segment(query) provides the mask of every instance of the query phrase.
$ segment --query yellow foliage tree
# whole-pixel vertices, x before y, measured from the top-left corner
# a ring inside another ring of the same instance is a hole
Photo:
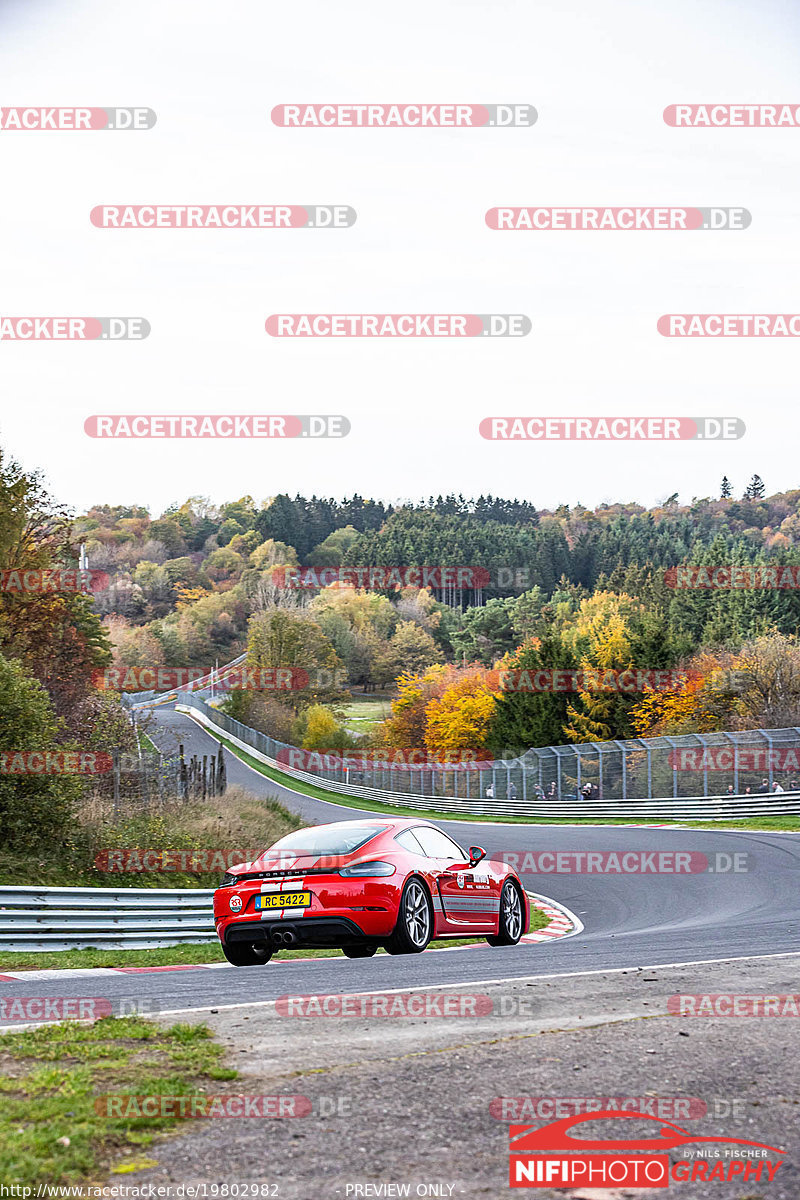
[[[495,705],[495,696],[500,694],[498,671],[472,670],[451,684],[441,695],[430,700],[425,709],[425,745],[431,752],[455,756],[463,750],[484,750]]]
[[[628,618],[636,603],[630,597],[609,592],[599,592],[582,601],[573,625],[564,631],[562,639],[579,657],[580,671],[602,670],[625,671],[634,665]],[[577,701],[566,706],[569,723],[565,728],[566,737],[575,742],[602,741],[611,737],[615,726],[615,710],[620,702],[618,693],[613,690],[596,690],[577,693]]]
[[[305,715],[305,731],[302,741],[303,748],[313,750],[328,750],[341,748],[343,731],[341,726],[329,709],[316,704],[309,707]]]

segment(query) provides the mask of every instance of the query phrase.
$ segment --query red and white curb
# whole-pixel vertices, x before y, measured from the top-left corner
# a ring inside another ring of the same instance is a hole
[[[564,906],[549,898],[532,892],[527,892],[532,908],[539,910],[550,918],[549,923],[541,929],[525,935],[521,938],[521,943],[535,943],[551,941],[578,934],[584,929],[583,924],[577,916]]]

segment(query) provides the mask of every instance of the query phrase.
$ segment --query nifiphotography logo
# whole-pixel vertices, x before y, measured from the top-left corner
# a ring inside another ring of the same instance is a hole
[[[509,1186],[514,1187],[568,1187],[617,1188],[622,1187],[667,1188],[671,1182],[772,1182],[783,1162],[772,1162],[770,1155],[783,1157],[784,1152],[772,1146],[739,1138],[693,1134],[677,1125],[638,1112],[607,1110],[584,1115],[574,1115],[541,1127],[511,1124],[509,1131],[510,1167]],[[603,1119],[650,1121],[660,1126],[652,1137],[594,1140],[582,1133],[570,1134],[573,1127]],[[685,1150],[682,1157],[672,1164],[666,1151],[695,1143],[716,1144],[713,1149]]]

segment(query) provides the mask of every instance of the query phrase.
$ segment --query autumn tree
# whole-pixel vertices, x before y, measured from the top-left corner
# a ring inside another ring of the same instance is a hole
[[[309,678],[308,688],[287,693],[276,692],[274,697],[295,708],[336,699],[341,695],[340,680],[343,674],[343,664],[320,626],[305,613],[282,609],[255,614],[250,622],[248,638],[247,669],[257,672],[284,667],[305,670]]]
[[[636,668],[655,670],[668,666],[674,653],[666,623],[661,615],[648,610],[644,604],[626,595],[600,590],[581,602],[574,622],[561,633],[564,644],[574,655],[580,672],[595,674],[624,672]],[[630,714],[635,698],[618,690],[612,682],[607,686],[578,691],[574,700],[568,703],[565,733],[570,742],[589,742],[630,737]]]
[[[456,757],[463,751],[485,751],[494,709],[495,699],[499,691],[498,672],[477,668],[461,672],[439,697],[432,698],[425,708],[425,745],[432,753]]]
[[[0,653],[22,663],[26,671],[44,685],[59,716],[69,721],[91,691],[93,670],[110,662],[109,648],[90,596],[60,590],[19,593],[0,590]],[[77,551],[72,541],[71,524],[66,510],[51,499],[36,474],[28,474],[0,450],[0,569],[15,569],[21,572],[65,569],[77,566]]]
[[[380,736],[387,747],[402,749],[417,748],[425,745],[427,707],[431,700],[443,693],[456,674],[454,668],[438,664],[430,667],[422,673],[403,672],[397,679],[397,695],[392,702],[392,715],[380,727]]]
[[[773,633],[748,641],[732,659],[732,669],[737,673],[740,683],[740,692],[737,704],[739,726],[743,728],[777,728],[794,727],[800,724],[800,646],[795,638]]]
[[[54,847],[62,839],[72,819],[73,807],[83,790],[78,777],[61,774],[19,774],[0,772],[0,824],[4,849],[14,852],[33,852]],[[34,751],[58,751],[65,748],[63,722],[58,720],[46,690],[24,670],[22,663],[0,656],[0,757]],[[13,772],[13,757],[9,770]]]
[[[341,750],[351,748],[355,740],[347,731],[330,709],[318,704],[314,704],[305,709],[296,723],[294,731],[295,738],[300,741],[303,748],[311,750]]]
[[[412,621],[400,621],[389,642],[390,647],[395,659],[397,674],[401,671],[418,672],[442,660],[443,656],[430,633]]]
[[[689,659],[679,670],[683,678],[674,689],[666,691],[646,691],[638,697],[630,712],[631,727],[638,737],[675,736],[694,733],[707,733],[734,728],[737,722],[737,707],[744,677],[734,666],[734,656],[728,652],[703,651]]]

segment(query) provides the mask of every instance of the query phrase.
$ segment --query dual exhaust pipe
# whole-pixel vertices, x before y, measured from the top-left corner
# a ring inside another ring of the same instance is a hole
[[[288,947],[294,945],[297,941],[297,937],[294,931],[290,930],[281,931],[276,929],[272,934],[272,941],[275,946],[279,946]]]

